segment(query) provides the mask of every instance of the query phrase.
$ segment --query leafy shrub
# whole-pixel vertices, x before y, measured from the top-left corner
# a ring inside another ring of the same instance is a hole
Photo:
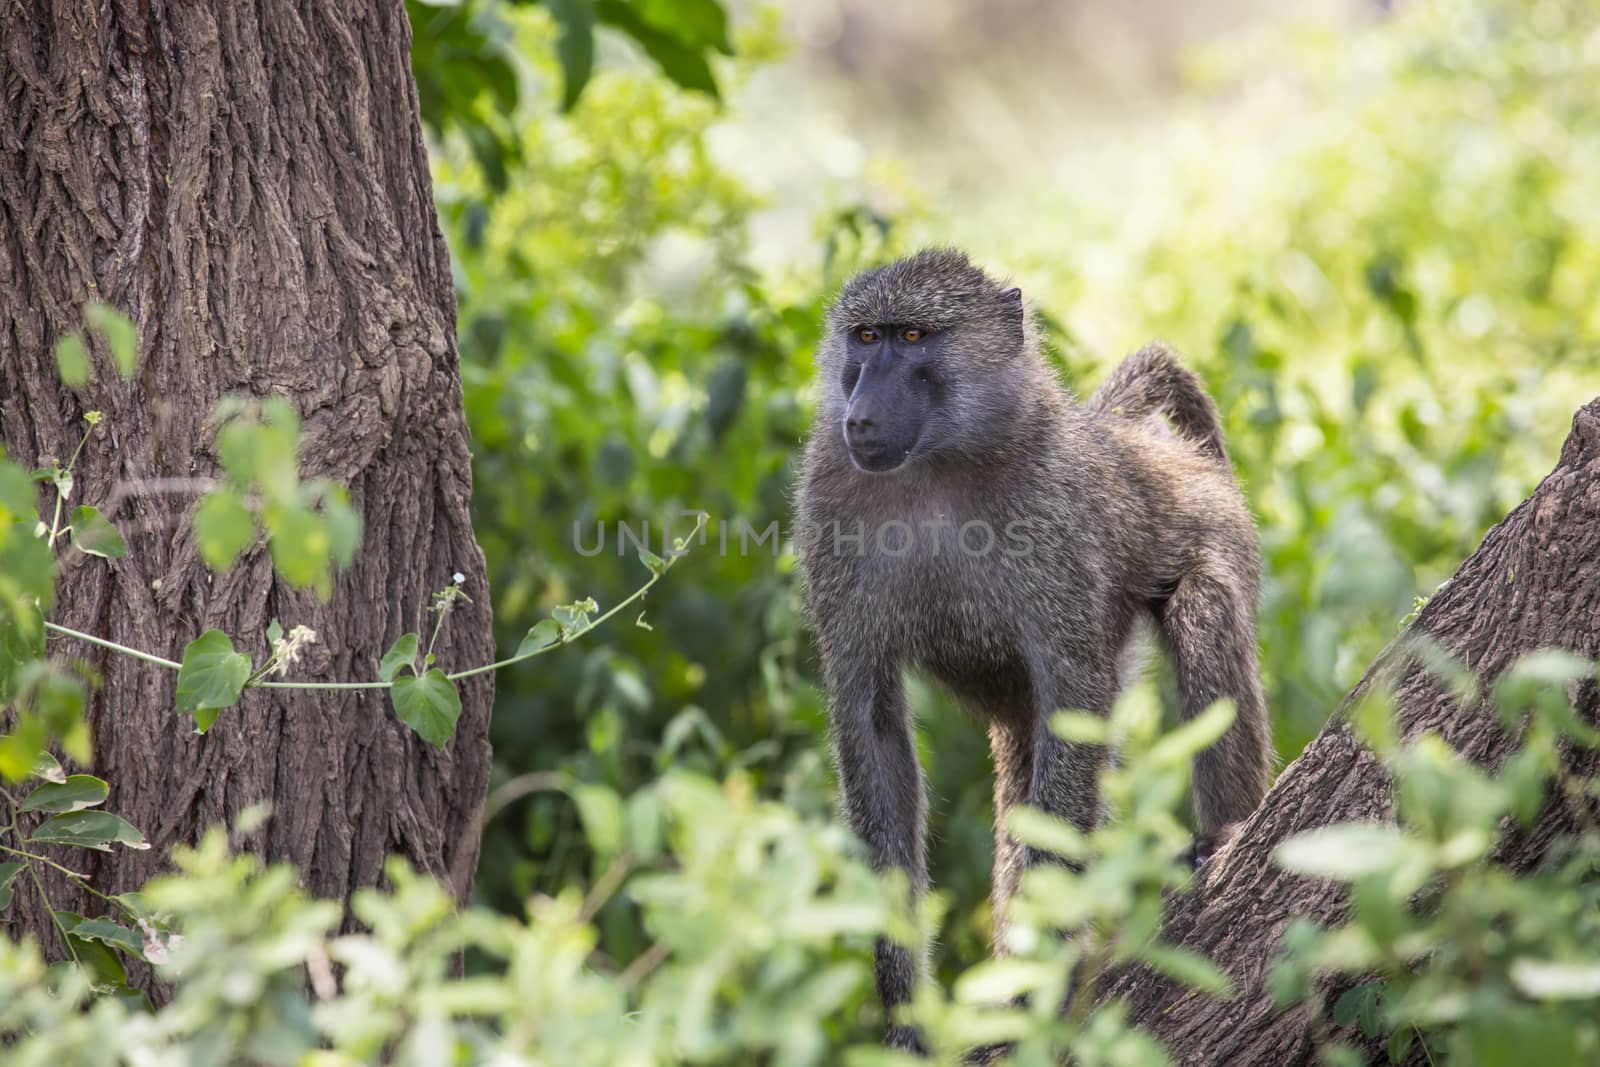
[[[1546,652],[1524,659],[1496,683],[1494,697],[1506,729],[1518,731],[1519,748],[1494,775],[1466,761],[1434,733],[1400,744],[1384,694],[1370,695],[1356,710],[1353,723],[1393,777],[1396,825],[1337,824],[1282,842],[1275,859],[1290,871],[1347,883],[1352,911],[1348,923],[1323,931],[1304,921],[1290,928],[1271,983],[1279,1000],[1321,1002],[1315,981],[1367,978],[1346,990],[1332,1008],[1333,1024],[1359,1027],[1369,1040],[1387,1033],[1389,1062],[1402,1063],[1416,1042],[1423,1042],[1430,1062],[1503,1067],[1526,1063],[1592,1063],[1600,1049],[1600,831],[1591,823],[1574,838],[1552,841],[1542,865],[1525,873],[1511,870],[1495,856],[1503,833],[1528,828],[1547,802],[1593,807],[1594,782],[1574,779],[1562,753],[1570,745],[1600,746],[1600,731],[1575,716],[1570,700],[1576,682],[1595,683],[1595,666],[1564,653]],[[1334,1044],[1324,1051],[1329,1064],[1363,1063],[1352,1047]],[[1471,695],[1471,675],[1448,666],[1444,684]]]
[[[47,966],[33,944],[0,941],[0,1042],[10,1041],[7,1063],[289,1065],[559,1063],[653,1064],[658,1062],[813,1064],[918,1062],[881,1050],[871,975],[871,945],[880,932],[914,946],[931,939],[942,909],[937,897],[914,916],[866,863],[840,823],[760,798],[745,775],[719,781],[675,770],[625,800],[597,786],[572,789],[606,870],[589,888],[533,897],[522,920],[477,907],[458,912],[446,890],[397,861],[387,866],[385,888],[359,891],[349,911],[357,932],[337,933],[346,918],[338,904],[307,898],[290,868],[231,853],[222,829],[173,856],[176,870],[117,902],[136,913],[144,935],[127,934],[172,990],[157,1012],[136,996],[95,996],[109,984],[93,964]],[[1044,1063],[1069,1053],[1085,1064],[1160,1065],[1170,1059],[1114,1006],[1090,1013],[1086,997],[1064,1018],[1056,1012],[1075,964],[1089,973],[1136,961],[1221,996],[1229,983],[1209,961],[1152,942],[1167,892],[1186,889],[1188,835],[1175,815],[1187,788],[1191,759],[1229,724],[1232,712],[1222,705],[1175,734],[1159,734],[1159,707],[1148,690],[1125,698],[1109,721],[1065,715],[1060,726],[1077,738],[1110,745],[1120,758],[1105,778],[1109,822],[1088,835],[1039,812],[1021,811],[1014,827],[1021,839],[1085,864],[1081,873],[1050,865],[1029,872],[1017,900],[1011,959],[978,965],[959,980],[951,997],[928,985],[910,1010],[942,1061],[953,1063],[977,1043],[1016,1042],[1016,1063]],[[613,895],[636,909],[652,944],[630,960],[608,957],[594,922]],[[105,923],[81,944],[127,949]],[[480,962],[466,978],[455,967],[465,950]],[[237,829],[248,834],[267,815],[248,812]]]

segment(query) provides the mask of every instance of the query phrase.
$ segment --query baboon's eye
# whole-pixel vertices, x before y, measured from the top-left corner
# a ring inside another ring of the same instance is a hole
[[[856,336],[859,341],[864,344],[873,344],[878,342],[881,336],[877,330],[870,326],[857,327]]]
[[[914,344],[919,343],[926,338],[926,332],[920,328],[912,327],[907,327],[902,330],[901,335],[902,340],[908,343]]]

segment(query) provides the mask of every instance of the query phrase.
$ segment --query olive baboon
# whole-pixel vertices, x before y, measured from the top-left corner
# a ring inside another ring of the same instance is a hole
[[[880,868],[902,868],[918,892],[926,888],[924,789],[902,684],[902,667],[927,672],[987,720],[995,771],[996,844],[992,886],[997,928],[1030,855],[1002,829],[1009,808],[1023,802],[1087,827],[1096,822],[1099,749],[1061,741],[1045,725],[1057,708],[1108,712],[1125,681],[1134,637],[1148,619],[1171,655],[1186,718],[1225,696],[1237,704],[1236,723],[1196,761],[1193,799],[1202,844],[1251,813],[1267,788],[1270,736],[1258,674],[1254,616],[1261,567],[1253,521],[1227,460],[1216,409],[1195,376],[1158,345],[1127,358],[1087,405],[1078,404],[1044,361],[1018,289],[1004,289],[955,250],[927,250],[853,279],[831,307],[819,356],[819,402],[798,499],[798,544],[830,702],[830,724],[846,815]],[[877,987],[887,1009],[908,1000],[921,967],[902,949],[884,942],[876,950]],[[916,1032],[891,1024],[889,1044],[916,1048]]]

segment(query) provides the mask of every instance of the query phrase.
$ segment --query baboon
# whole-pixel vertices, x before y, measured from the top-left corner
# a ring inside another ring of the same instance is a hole
[[[881,869],[902,868],[918,893],[926,889],[924,788],[902,683],[903,668],[930,674],[987,721],[994,765],[996,834],[992,887],[999,952],[1005,904],[1033,856],[1003,831],[1008,810],[1023,802],[1088,828],[1097,821],[1100,749],[1059,740],[1046,725],[1058,708],[1108,713],[1126,680],[1139,631],[1153,630],[1171,655],[1185,718],[1226,696],[1238,706],[1234,726],[1196,760],[1193,791],[1198,856],[1255,808],[1267,788],[1270,738],[1258,671],[1254,622],[1261,563],[1252,517],[1229,465],[1215,406],[1197,379],[1158,344],[1129,356],[1086,405],[1078,403],[1045,362],[1019,290],[999,285],[958,251],[934,248],[864,273],[848,283],[829,310],[818,360],[818,405],[797,500],[797,542],[828,695],[831,738],[847,817]],[[909,1000],[923,964],[898,947],[881,941],[874,952],[878,991],[887,1011]],[[917,1049],[916,1032],[891,1023],[889,1045]]]

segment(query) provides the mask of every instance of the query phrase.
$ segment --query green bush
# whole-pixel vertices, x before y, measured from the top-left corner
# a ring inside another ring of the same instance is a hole
[[[1496,683],[1493,696],[1505,728],[1518,732],[1520,745],[1494,776],[1466,761],[1431,731],[1405,745],[1398,742],[1386,695],[1370,694],[1353,713],[1354,726],[1393,777],[1397,826],[1351,823],[1325,827],[1282,842],[1274,858],[1292,872],[1346,883],[1351,907],[1349,921],[1329,931],[1303,921],[1291,927],[1270,983],[1279,1001],[1322,1003],[1316,986],[1325,979],[1363,980],[1338,997],[1331,1014],[1335,1026],[1356,1027],[1370,1040],[1387,1034],[1389,1062],[1402,1063],[1417,1041],[1425,1045],[1428,1062],[1475,1067],[1593,1063],[1600,1049],[1600,831],[1591,820],[1576,837],[1553,840],[1537,869],[1516,873],[1501,862],[1494,851],[1504,832],[1528,829],[1547,802],[1593,806],[1596,783],[1575,778],[1567,769],[1567,749],[1600,745],[1600,732],[1573,714],[1570,692],[1596,678],[1595,664],[1550,651],[1523,659]],[[1442,682],[1475,703],[1475,683],[1462,667],[1446,664]],[[1363,1063],[1353,1048],[1332,1044],[1322,1052],[1330,1065]]]
[[[0,941],[0,1043],[9,1042],[7,1064],[263,1064],[329,1067],[378,1062],[411,1065],[527,1063],[600,1064],[879,1064],[919,1062],[883,1051],[871,975],[871,942],[880,933],[916,947],[937,930],[939,897],[912,914],[898,891],[874,874],[838,821],[760,798],[743,774],[718,782],[680,769],[625,799],[597,786],[571,789],[605,871],[589,888],[533,897],[520,920],[481,907],[458,911],[446,890],[395,861],[386,870],[386,887],[358,892],[349,915],[357,932],[337,933],[347,918],[338,904],[306,897],[292,868],[230,853],[223,830],[173,855],[176,871],[115,902],[138,916],[137,932],[100,920],[74,928],[84,965],[46,965],[35,944]],[[1087,973],[1139,961],[1220,996],[1229,985],[1209,961],[1152,942],[1167,892],[1187,889],[1186,834],[1177,817],[1193,756],[1232,721],[1224,705],[1175,734],[1159,735],[1159,708],[1147,690],[1126,697],[1110,720],[1063,716],[1062,728],[1112,747],[1120,759],[1105,781],[1109,821],[1090,835],[1035,811],[1020,812],[1014,829],[1025,841],[1084,863],[1082,874],[1051,866],[1029,872],[1017,900],[1011,959],[977,965],[947,995],[929,986],[909,1011],[943,1063],[981,1043],[1015,1041],[1017,1063],[1043,1063],[1069,1053],[1083,1063],[1158,1065],[1171,1061],[1152,1040],[1130,1029],[1118,1007],[1056,1015],[1068,975],[1080,959]],[[157,1012],[140,997],[116,991],[102,968],[114,948],[147,958],[171,991]],[[614,896],[637,908],[650,945],[631,959],[609,956],[594,921]],[[478,959],[473,974],[460,977],[456,966],[463,951]],[[258,808],[237,829],[248,834],[268,815]]]

